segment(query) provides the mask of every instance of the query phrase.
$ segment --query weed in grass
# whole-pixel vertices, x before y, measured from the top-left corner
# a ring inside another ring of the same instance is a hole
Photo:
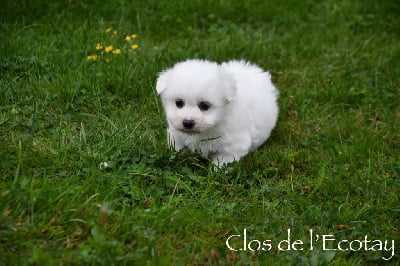
[[[123,51],[123,55],[127,54],[131,51],[137,50],[140,46],[138,44],[133,42],[137,38],[137,34],[131,34],[123,33],[122,35],[117,33],[119,32],[108,27],[105,31],[107,34],[107,40],[104,38],[102,42],[98,42],[95,47],[95,52],[97,52],[86,57],[88,61],[95,61],[99,60],[103,61],[107,63],[111,62],[111,56],[114,55],[116,56],[121,55],[122,50]],[[115,46],[120,47],[124,47],[123,50],[120,48],[116,48]],[[125,58],[125,60],[130,60]]]

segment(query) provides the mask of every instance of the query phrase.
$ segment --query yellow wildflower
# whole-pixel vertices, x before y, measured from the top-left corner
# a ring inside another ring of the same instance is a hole
[[[136,39],[137,37],[137,35],[135,34],[130,34],[132,35],[127,35],[125,36],[125,40],[129,42],[132,40]]]
[[[107,28],[106,31],[108,33],[112,31],[112,28]]]
[[[121,54],[121,50],[120,49],[116,49],[112,51],[112,53],[117,55]]]
[[[112,51],[113,50],[113,46],[111,44],[110,46],[106,46],[105,48],[105,52],[108,53]]]
[[[104,59],[106,63],[109,63],[111,60],[112,59],[106,58]]]
[[[101,43],[98,43],[96,46],[96,50],[100,50],[104,48],[103,47]]]
[[[96,61],[97,59],[97,55],[89,55],[88,57],[87,55],[87,60],[90,61]]]
[[[131,45],[131,49],[134,50],[138,49],[140,47],[136,44],[132,44],[134,45]]]

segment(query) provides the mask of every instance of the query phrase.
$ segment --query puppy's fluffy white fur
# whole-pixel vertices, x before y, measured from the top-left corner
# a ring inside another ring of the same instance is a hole
[[[188,60],[176,64],[171,68],[164,71],[158,77],[156,87],[157,92],[161,97],[168,124],[168,143],[177,150],[187,147],[193,152],[198,152],[204,157],[212,159],[213,163],[219,166],[240,159],[250,151],[255,149],[266,141],[275,125],[278,117],[278,107],[277,102],[278,92],[271,80],[271,75],[255,65],[244,61],[231,61],[220,64],[204,60]]]

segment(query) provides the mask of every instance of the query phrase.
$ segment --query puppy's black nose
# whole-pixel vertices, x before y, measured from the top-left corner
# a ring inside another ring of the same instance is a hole
[[[192,120],[183,120],[182,124],[185,129],[189,129],[189,130],[193,128],[195,124],[196,123]]]

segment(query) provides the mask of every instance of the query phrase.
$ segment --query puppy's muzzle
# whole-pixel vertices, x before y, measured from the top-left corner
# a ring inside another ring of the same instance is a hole
[[[182,124],[184,129],[188,130],[192,130],[193,129],[195,125],[195,121],[193,120],[185,120],[187,119],[183,120]]]

